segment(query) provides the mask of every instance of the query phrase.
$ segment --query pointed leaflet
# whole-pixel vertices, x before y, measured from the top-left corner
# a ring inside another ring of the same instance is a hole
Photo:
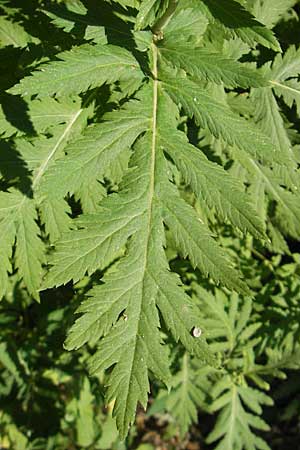
[[[300,50],[295,48],[294,46],[290,46],[284,55],[277,55],[273,63],[270,73],[270,83],[277,95],[282,97],[285,103],[291,108],[295,102],[298,114],[300,117],[300,83],[298,79],[300,71]]]
[[[279,107],[271,89],[269,87],[264,89],[257,89],[253,90],[252,95],[253,102],[255,106],[254,117],[259,126],[264,134],[269,136],[276,147],[285,160],[285,165],[281,168],[287,167],[287,177],[296,179],[292,184],[295,185],[298,175],[296,172],[297,165],[290,141],[288,136],[287,129],[285,125],[281,113],[280,115]]]
[[[251,9],[256,18],[261,22],[267,26],[271,28],[278,23],[285,13],[297,3],[297,0],[252,0],[253,6]]]
[[[44,225],[45,223],[45,230],[49,238],[51,243],[52,243],[58,240],[64,232],[68,231],[71,226],[71,218],[70,218],[72,211],[68,204],[61,198],[53,198],[49,197],[43,201],[39,205],[39,211],[41,216],[41,220]]]
[[[130,236],[137,230],[139,218],[142,213],[144,205],[143,200],[144,187],[136,171],[130,172],[130,180],[127,176],[123,182],[128,182],[128,193],[125,188],[118,194],[113,194],[101,201],[99,212],[89,215],[84,215],[75,222],[80,229],[76,231],[71,231],[62,235],[56,246],[56,250],[50,260],[50,262],[53,266],[48,273],[44,283],[44,288],[48,288],[65,284],[70,280],[77,281],[83,277],[86,273],[91,274],[96,271],[99,267],[104,267],[111,263],[116,254],[125,244]]]
[[[10,261],[12,254],[13,246],[15,241],[16,231],[15,224],[12,217],[9,215],[3,218],[0,216],[0,234],[1,238],[0,243],[0,301],[5,294],[8,286],[8,278],[7,273],[12,271],[12,266]],[[1,215],[1,205],[3,198],[1,194],[0,199],[0,213]]]
[[[275,81],[271,82],[273,86],[275,92],[277,96],[282,97],[283,100],[289,108],[292,108],[295,103],[296,106],[297,114],[300,118],[300,81],[294,77],[290,79],[285,81],[286,82],[279,83]]]
[[[138,136],[149,127],[149,108],[145,107],[149,93],[148,89],[144,89],[138,97],[138,100],[133,100],[127,103],[123,109],[104,115],[104,123],[94,125],[87,129],[81,138],[70,144],[65,150],[66,156],[56,161],[48,171],[41,187],[41,191],[46,195],[57,196],[65,196],[68,192],[72,194],[82,188],[86,180],[95,180],[103,176],[110,165],[120,154],[130,148]],[[63,179],[64,183],[58,184],[56,179]]]
[[[16,264],[27,288],[30,293],[34,298],[38,299],[38,293],[37,293],[40,283],[42,272],[42,264],[45,260],[44,253],[44,246],[39,237],[40,231],[36,222],[37,218],[37,215],[34,203],[29,199],[24,199],[20,200],[20,204],[16,213],[17,235],[16,253],[15,256]]]
[[[215,207],[222,219],[228,218],[232,223],[243,231],[247,231],[259,238],[264,238],[264,227],[251,204],[250,199],[243,191],[243,187],[239,182],[220,166],[208,160],[204,154],[198,149],[188,143],[185,135],[181,132],[175,132],[167,129],[160,138],[160,143],[173,160],[182,174],[186,182],[190,184],[194,192],[198,197],[205,200],[210,208]]]
[[[271,72],[272,74],[272,79],[278,82],[284,81],[289,78],[294,77],[298,77],[300,72],[300,49],[296,49],[292,44],[287,50],[284,55],[278,54],[275,58],[273,63]]]
[[[114,414],[122,437],[126,435],[129,424],[133,421],[138,400],[145,408],[147,401],[147,393],[149,389],[148,376],[148,369],[152,370],[157,377],[168,383],[169,376],[167,351],[161,344],[161,340],[158,329],[160,325],[158,314],[155,303],[158,288],[152,275],[157,269],[157,242],[150,241],[161,238],[158,234],[155,238],[154,233],[163,233],[161,220],[158,215],[152,217],[151,232],[152,236],[148,236],[149,230],[147,224],[148,214],[141,218],[144,226],[133,238],[128,250],[128,255],[116,269],[115,279],[110,280],[105,288],[114,295],[115,303],[118,299],[118,304],[111,303],[110,318],[118,306],[118,313],[125,309],[124,317],[120,319],[110,332],[101,342],[99,350],[92,358],[89,366],[92,373],[107,368],[116,363],[109,379],[107,397],[108,402],[116,397]],[[103,300],[103,293],[99,288],[98,302]]]
[[[55,241],[60,236],[62,232],[68,230],[70,223],[70,219],[68,215],[71,212],[69,207],[61,195],[51,196],[51,192],[43,191],[42,187],[48,173],[54,164],[56,159],[60,156],[65,145],[71,137],[78,135],[86,123],[88,108],[83,110],[77,102],[77,107],[70,116],[68,121],[56,127],[52,130],[53,135],[49,138],[42,137],[35,139],[31,142],[20,139],[16,141],[16,146],[20,151],[25,161],[28,162],[28,167],[33,173],[32,183],[31,188],[33,192],[36,203],[40,210],[41,214],[41,218],[51,242]]]
[[[116,3],[119,3],[121,5],[126,8],[126,7],[130,7],[133,8],[137,6],[138,2],[138,0],[112,0]],[[111,1],[109,0],[104,0],[107,1]]]
[[[7,281],[7,271],[11,269],[9,261],[12,251],[12,247],[16,238],[16,252],[15,257],[20,277],[23,278],[25,284],[29,292],[34,298],[38,299],[38,290],[40,282],[42,270],[42,263],[44,259],[44,250],[42,242],[39,237],[39,229],[36,222],[37,218],[37,214],[34,205],[33,200],[16,191],[2,192],[0,198],[0,228],[6,233],[1,236],[0,244],[1,252],[1,259],[4,260],[4,267],[1,267],[1,276],[5,288]],[[3,295],[5,289],[1,289]]]
[[[22,26],[15,22],[10,20],[4,17],[0,17],[0,43],[1,47],[13,45],[12,46],[16,47],[26,47],[28,43],[33,42],[37,43],[40,40],[28,34]]]
[[[22,138],[15,141],[16,151],[20,153],[27,165],[26,169],[33,174],[29,184],[23,187],[24,193],[13,190],[9,192],[2,192],[0,200],[0,228],[3,232],[0,240],[1,258],[3,263],[0,270],[0,275],[2,283],[1,294],[3,294],[6,288],[8,273],[11,269],[9,262],[13,246],[16,238],[16,247],[15,258],[18,271],[31,295],[37,299],[41,279],[45,248],[39,237],[40,232],[37,223],[38,216],[35,208],[39,206],[41,213],[41,218],[45,225],[46,231],[50,236],[50,240],[56,240],[63,230],[68,228],[70,219],[68,215],[69,209],[63,198],[48,199],[47,195],[43,197],[39,196],[38,188],[45,174],[61,150],[65,142],[74,130],[80,131],[81,121],[85,122],[85,114],[82,114],[83,110],[77,104],[77,109],[69,118],[67,122],[55,127],[51,138],[41,137],[28,141]],[[7,161],[11,166],[10,171],[14,170],[14,165],[18,164],[18,160]]]
[[[141,79],[142,73],[136,60],[128,51],[120,47],[112,45],[104,45],[98,44],[93,46],[88,44],[83,45],[57,55],[58,61],[52,61],[42,66],[31,75],[23,78],[19,84],[10,89],[11,94],[31,95],[36,94],[40,97],[56,94],[62,96],[83,92],[91,88],[100,86],[105,83],[111,83],[123,78],[128,79],[136,77]]]
[[[175,239],[176,244],[185,258],[188,255],[194,267],[198,267],[205,276],[210,275],[217,283],[221,282],[225,286],[232,290],[235,290],[246,295],[250,293],[248,287],[240,278],[241,275],[234,269],[232,263],[226,258],[225,254],[219,246],[213,239],[206,225],[202,223],[195,213],[194,209],[181,199],[174,189],[165,185],[161,193],[164,220],[169,228]]]
[[[240,151],[235,151],[235,157],[248,171],[251,176],[250,180],[252,184],[256,183],[258,181],[264,184],[264,189],[272,199],[276,201],[277,207],[281,214],[281,222],[285,230],[292,236],[299,239],[300,233],[300,208],[299,195],[297,189],[293,192],[283,188],[282,185],[286,184],[282,177],[280,171],[280,167],[270,168],[264,167],[244,152]]]
[[[49,169],[56,159],[62,154],[62,150],[70,139],[81,133],[86,124],[89,108],[83,109],[78,101],[76,103],[68,116],[68,120],[65,118],[54,124],[49,137],[47,136],[41,135],[37,138],[31,140],[27,140],[23,137],[15,140],[15,144],[16,148],[22,156],[29,170],[34,172],[32,183],[32,190],[36,191]]]
[[[222,25],[229,37],[238,37],[250,46],[255,47],[258,43],[276,51],[280,51],[280,44],[276,39],[272,31],[267,28],[255,19],[241,4],[234,0],[202,0],[207,8],[207,13],[209,18],[217,21]]]
[[[191,117],[195,117],[197,124],[203,127],[207,127],[214,136],[223,140],[227,143],[243,149],[255,158],[263,160],[270,163],[277,159],[282,162],[281,156],[277,154],[273,145],[268,137],[261,133],[257,127],[236,114],[225,104],[215,100],[213,96],[203,89],[196,83],[181,75],[167,71],[164,69],[161,76],[164,87],[175,103],[182,105],[187,114]]]
[[[106,195],[106,189],[97,179],[93,180],[91,178],[90,183],[82,185],[82,187],[76,190],[75,197],[76,200],[80,201],[83,213],[88,214],[96,212],[98,209],[99,203]]]
[[[195,78],[206,81],[210,81],[219,84],[223,83],[228,87],[236,87],[238,86],[246,88],[250,86],[256,87],[265,86],[267,82],[260,73],[232,59],[224,57],[221,53],[211,52],[204,48],[192,46],[185,42],[177,42],[174,39],[170,41],[161,41],[159,48],[159,53],[164,60],[173,66],[183,69]]]
[[[8,137],[14,135],[22,135],[27,133],[33,135],[42,133],[50,130],[54,127],[60,124],[65,123],[70,121],[80,108],[80,99],[60,99],[60,102],[51,98],[36,99],[31,101],[27,98],[18,100],[10,95],[2,99],[2,104],[0,107],[0,131],[1,137]]]
[[[164,28],[163,35],[164,41],[167,40],[172,42],[172,40],[181,41],[185,42],[191,37],[198,42],[202,37],[206,30],[208,23],[208,19],[203,15],[199,9],[193,8],[188,8],[180,9],[180,1],[171,19]]]

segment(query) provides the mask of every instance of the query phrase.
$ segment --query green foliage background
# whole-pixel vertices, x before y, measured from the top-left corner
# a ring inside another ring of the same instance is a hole
[[[289,435],[296,431],[295,443],[299,442],[300,382],[300,250],[299,139],[300,97],[299,2],[295,0],[114,0],[0,1],[0,27],[0,298],[0,448],[28,450],[191,448],[191,441],[205,449],[227,450],[287,448]],[[282,429],[283,441],[276,441],[277,429]]]

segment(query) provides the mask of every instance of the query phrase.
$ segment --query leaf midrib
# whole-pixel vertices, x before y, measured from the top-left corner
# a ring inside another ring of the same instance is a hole
[[[38,185],[39,181],[43,175],[47,168],[50,162],[51,161],[60,145],[68,135],[73,126],[81,114],[83,110],[81,107],[76,113],[71,116],[72,117],[68,124],[54,146],[51,151],[48,155],[43,161],[36,173],[33,180],[32,185],[32,189],[33,189]]]
[[[274,80],[270,80],[269,83],[273,85],[274,85],[275,88],[278,87],[282,89],[288,90],[296,94],[296,95],[300,95],[300,91],[296,89],[282,83],[278,82]]]
[[[141,282],[142,286],[142,294],[143,292],[144,288],[143,284],[147,268],[149,249],[149,244],[151,232],[152,211],[155,185],[155,166],[156,152],[157,130],[157,119],[158,97],[158,52],[157,47],[154,42],[151,44],[153,59],[153,67],[152,71],[153,79],[153,100],[152,123],[151,161],[150,172],[149,194],[148,197],[147,220],[146,245],[145,249]],[[134,342],[134,348],[132,352],[132,356],[128,380],[130,380],[135,376],[133,372],[134,363],[138,339],[136,338]],[[138,320],[136,326],[136,337],[138,337],[138,333],[140,326],[140,321],[143,298],[143,294],[137,307],[139,307]],[[129,392],[130,386],[130,381],[127,386],[125,406],[125,412],[130,406]],[[126,429],[126,413],[123,419],[123,428]]]

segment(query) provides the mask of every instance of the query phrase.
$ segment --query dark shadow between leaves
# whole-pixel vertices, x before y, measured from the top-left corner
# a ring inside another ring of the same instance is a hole
[[[24,51],[24,49],[16,48],[11,45],[0,48],[0,90],[4,91],[14,85],[18,80],[16,74],[20,57]]]
[[[70,21],[73,25],[71,32],[75,38],[83,40],[87,26],[94,26],[103,27],[109,44],[120,46],[132,52],[143,68],[146,67],[145,55],[137,50],[135,42],[133,38],[132,29],[132,24],[123,20],[117,16],[117,13],[122,14],[123,16],[130,15],[134,11],[130,9],[126,10],[119,5],[114,4],[113,6],[105,2],[94,3],[94,1],[84,0],[82,2],[87,11],[85,15],[70,10],[64,5],[52,5],[44,7],[44,11],[54,14],[59,18]]]
[[[28,112],[29,111],[28,106],[26,102],[22,97],[13,95],[8,93],[1,94],[0,102],[2,106],[3,112],[7,121],[14,127],[18,130],[28,135],[34,136],[36,133]]]
[[[13,185],[29,198],[33,197],[31,178],[31,174],[26,164],[18,150],[16,148],[14,142],[8,141],[0,140],[0,171],[4,179],[8,186]]]
[[[126,47],[128,47],[128,41],[130,43],[129,47],[132,49],[133,40],[130,31],[129,25],[114,14],[115,9],[122,13],[127,12],[119,7],[114,5],[114,8],[110,5],[104,2],[100,4],[95,4],[95,2],[83,1],[84,6],[87,11],[85,15],[71,10],[62,4],[58,5],[51,5],[44,8],[45,12],[51,13],[60,18],[70,22],[70,24],[74,24],[71,32],[78,38],[83,38],[86,30],[87,26],[95,26],[104,27],[109,43]]]
[[[254,19],[252,15],[237,1],[233,0],[203,0],[204,4],[205,3],[212,15],[224,25],[229,28],[256,27],[261,25],[258,21]]]
[[[43,2],[43,6],[38,0],[30,0],[13,2],[13,0],[7,0],[11,8],[17,7],[14,12],[10,17],[10,21],[17,23],[22,26],[27,33],[31,36],[39,39],[44,44],[52,42],[52,45],[65,47],[65,45],[70,46],[73,40],[71,36],[67,33],[50,23],[49,19],[43,11],[43,8],[52,3],[53,4],[52,0]]]

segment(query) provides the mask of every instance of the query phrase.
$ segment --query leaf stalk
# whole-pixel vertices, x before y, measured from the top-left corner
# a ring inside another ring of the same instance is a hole
[[[167,9],[160,19],[156,22],[152,28],[152,31],[155,36],[160,37],[162,34],[165,27],[169,22],[175,11],[178,4],[178,0],[170,0],[169,5]]]

